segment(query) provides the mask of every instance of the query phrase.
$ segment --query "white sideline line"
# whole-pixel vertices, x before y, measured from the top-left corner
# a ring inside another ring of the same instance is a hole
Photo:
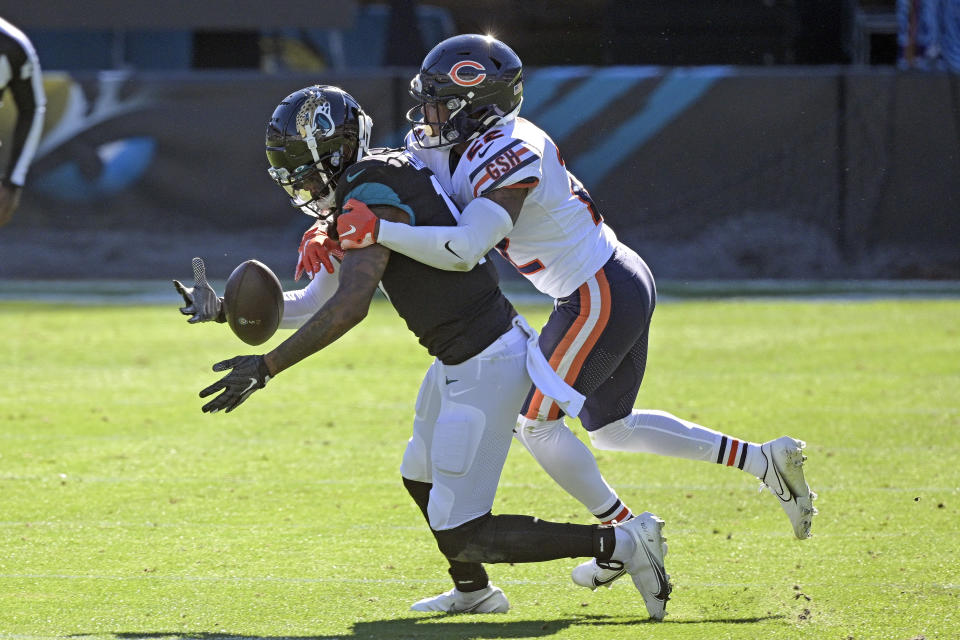
[[[960,296],[960,281],[924,280],[832,280],[812,279],[681,280],[664,278],[657,281],[658,292],[663,301],[682,300],[700,301],[721,298],[751,298],[761,300],[797,300],[814,302],[889,299],[948,299]],[[133,303],[175,305],[179,299],[168,279],[160,280],[144,279],[43,280],[0,279],[0,300],[53,302],[83,304],[129,304]],[[548,303],[552,300],[535,289],[525,279],[502,279],[501,286],[508,298],[517,303]],[[225,281],[215,279],[210,283],[221,292]],[[286,291],[297,287],[291,280],[282,280]]]
[[[127,581],[159,580],[178,582],[267,582],[301,584],[319,584],[323,583],[340,584],[447,584],[447,579],[427,579],[311,578],[261,576],[189,576],[167,575],[136,575],[126,576],[95,574],[0,574],[0,580],[10,579],[63,580],[94,580]],[[716,588],[769,587],[771,583],[762,581],[742,582],[682,581],[677,584],[683,588],[693,587]],[[907,589],[915,589],[919,585],[895,582],[845,582],[846,585],[856,587],[877,587]],[[536,580],[498,579],[497,583],[519,585],[556,585],[558,580]],[[960,590],[960,584],[948,583],[927,583],[922,587],[949,590]],[[837,585],[829,582],[803,582],[804,588],[815,587],[832,587]]]
[[[259,522],[217,523],[171,522],[99,522],[65,521],[1,521],[0,528],[33,528],[120,529],[221,529],[225,530],[240,529],[247,531],[270,528],[274,530],[305,529],[315,529],[317,537],[323,536],[322,529],[311,523],[290,522],[279,525],[275,523],[266,524]],[[902,538],[908,535],[901,531],[846,531],[834,532],[817,530],[814,534],[816,538],[849,538],[853,536],[869,539],[898,537]],[[426,532],[426,523],[419,525],[387,525],[379,524],[351,524],[350,528],[356,530],[398,531]],[[709,537],[715,534],[707,534],[702,527],[671,527],[672,535]],[[771,526],[764,528],[753,527],[742,535],[746,536],[786,535],[780,526]],[[920,536],[930,536],[929,532],[917,532],[913,535]],[[954,535],[946,531],[943,535]]]
[[[223,483],[257,485],[268,485],[272,483],[256,479],[233,477],[96,477],[77,475],[66,477],[67,482],[82,483],[148,483],[153,485],[160,484]],[[652,483],[634,484],[615,484],[615,489],[646,490],[694,491],[739,491],[756,492],[752,481],[745,482],[727,483],[718,483],[706,485],[689,485]],[[855,485],[818,485],[814,489],[822,493],[855,491],[868,492],[960,492],[960,487],[926,486],[902,487],[875,487]],[[322,486],[341,485],[358,487],[367,486],[395,486],[396,482],[392,480],[332,480],[327,480],[298,482],[298,486]],[[64,480],[57,473],[40,476],[0,475],[0,481],[45,482],[54,482],[59,483]],[[499,484],[500,488],[545,490],[555,488],[553,483],[527,483],[506,482]]]
[[[66,527],[99,529],[122,528],[143,528],[147,529],[170,528],[194,528],[239,529],[252,530],[269,528],[273,530],[280,528],[293,529],[316,528],[316,524],[304,522],[293,522],[285,523],[282,527],[276,523],[249,522],[235,523],[161,522],[95,522],[73,521],[0,521],[0,527]],[[426,531],[426,522],[421,526],[387,526],[382,524],[350,524],[350,530],[364,530],[369,529],[403,531],[407,530],[416,531]]]

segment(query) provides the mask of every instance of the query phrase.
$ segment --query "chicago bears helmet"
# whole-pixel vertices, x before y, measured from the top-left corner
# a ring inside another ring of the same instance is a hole
[[[407,111],[407,120],[413,124],[413,132],[421,146],[428,148],[450,146],[470,141],[491,128],[516,116],[522,101],[522,64],[516,53],[504,43],[490,36],[471,34],[463,34],[443,40],[427,54],[418,73],[411,82],[410,95],[421,104]],[[427,122],[424,106],[429,103],[444,105],[449,112],[446,122]]]
[[[334,194],[340,175],[351,165],[363,157],[368,151],[372,121],[353,97],[337,87],[326,85],[314,85],[299,90],[286,97],[275,109],[266,127],[266,155],[270,165],[268,172],[271,178],[287,192],[293,205],[308,215],[327,218],[327,211],[333,204]]]

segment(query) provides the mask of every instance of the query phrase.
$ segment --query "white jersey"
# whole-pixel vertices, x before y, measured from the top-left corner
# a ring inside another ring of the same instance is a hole
[[[541,291],[555,298],[568,296],[596,273],[612,255],[617,241],[614,232],[604,224],[589,195],[577,178],[568,171],[556,146],[546,133],[525,119],[517,118],[512,121],[491,129],[470,144],[451,176],[449,165],[450,149],[423,149],[411,132],[405,140],[407,149],[425,162],[461,210],[472,200],[494,189],[516,187],[530,188],[513,229],[496,247],[509,261]]]

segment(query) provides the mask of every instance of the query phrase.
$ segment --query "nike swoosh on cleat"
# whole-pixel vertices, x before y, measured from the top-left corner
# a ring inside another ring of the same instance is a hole
[[[650,564],[653,568],[658,581],[658,592],[655,597],[660,600],[666,601],[670,594],[671,590],[662,565],[656,559],[644,543],[643,547]]]
[[[784,502],[791,502],[794,498],[792,491],[780,473],[775,464],[774,463],[773,468],[776,477],[781,487],[781,491],[777,493],[779,499]]]
[[[454,251],[449,245],[450,245],[450,241],[446,241],[444,245],[444,248],[459,259],[463,260],[462,256],[461,256]]]
[[[783,502],[790,502],[793,498],[792,493],[789,488],[774,462],[772,454],[769,457],[766,452],[762,452],[764,456],[767,460],[768,468],[772,468],[775,477],[779,485],[779,490],[775,489],[769,484],[765,482],[763,483],[772,490],[770,491],[775,495]],[[789,497],[784,498],[785,495]]]
[[[593,583],[595,588],[598,587],[604,586],[613,582],[621,577],[626,571],[625,567],[619,571],[610,578],[606,580],[600,580],[595,576],[593,576]]]
[[[348,231],[339,234],[340,237],[342,237],[350,235],[356,232],[356,230],[355,226],[351,225]]]

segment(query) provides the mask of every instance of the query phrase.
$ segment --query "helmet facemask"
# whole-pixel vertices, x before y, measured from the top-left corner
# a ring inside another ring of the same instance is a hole
[[[298,208],[304,213],[313,217],[324,219],[328,217],[334,204],[335,191],[339,177],[343,170],[339,167],[343,164],[342,152],[336,151],[321,158],[318,162],[298,166],[292,173],[285,167],[268,167],[269,176],[289,195],[291,205]]]
[[[266,151],[270,166],[267,173],[289,195],[291,204],[310,216],[328,220],[335,201],[335,192],[341,173],[368,153],[372,122],[352,97],[336,87],[312,86],[290,95],[276,110],[268,126]]]
[[[465,96],[433,97],[423,92],[419,73],[411,82],[410,95],[420,102],[406,113],[406,118],[413,126],[413,133],[423,148],[440,148],[458,144],[469,140],[462,129],[462,125],[472,123],[473,119],[469,117],[468,108],[473,94],[469,93]],[[427,118],[427,105],[434,105],[433,111],[437,114],[436,122]],[[445,120],[440,119],[441,106],[447,110],[447,116]]]

